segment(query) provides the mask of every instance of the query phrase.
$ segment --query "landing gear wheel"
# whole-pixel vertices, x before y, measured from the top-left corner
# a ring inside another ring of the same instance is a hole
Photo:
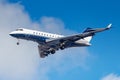
[[[18,45],[21,43],[17,42],[17,46]]]
[[[65,46],[61,46],[60,49],[63,50],[65,49]]]
[[[16,44],[19,45],[20,43],[19,42],[19,38],[18,41]]]
[[[51,54],[55,54],[55,50],[53,50],[52,49]]]
[[[46,56],[48,56],[48,54],[43,54]]]
[[[65,43],[61,43],[60,45],[59,43],[59,48],[62,50],[66,49],[65,48]]]

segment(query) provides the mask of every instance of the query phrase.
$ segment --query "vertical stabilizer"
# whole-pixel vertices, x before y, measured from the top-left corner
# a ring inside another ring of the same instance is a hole
[[[90,42],[93,36],[87,36],[89,37],[85,37],[84,40],[87,40],[85,41]],[[84,30],[83,33],[93,31],[93,29],[92,28],[88,28]]]

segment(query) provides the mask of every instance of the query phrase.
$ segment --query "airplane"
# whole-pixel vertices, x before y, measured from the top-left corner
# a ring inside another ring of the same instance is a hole
[[[112,24],[110,24],[105,28],[95,28],[97,29],[89,28],[85,29],[85,31],[81,33],[73,35],[67,36],[66,36],[55,34],[45,32],[33,30],[23,28],[19,28],[14,31],[13,30],[10,34],[9,32],[9,35],[18,39],[17,45],[19,45],[19,39],[21,39],[33,41],[38,43],[38,48],[39,54],[41,58],[44,58],[50,54],[53,54],[60,49],[60,50],[64,50],[65,48],[78,47],[83,47],[92,45],[90,43],[90,42],[92,38],[95,34],[96,33],[101,32],[107,30],[109,30],[111,28]]]

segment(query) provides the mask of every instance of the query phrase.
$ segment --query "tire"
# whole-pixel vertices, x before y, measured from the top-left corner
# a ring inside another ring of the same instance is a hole
[[[55,54],[55,50],[53,50],[52,49],[51,54]]]

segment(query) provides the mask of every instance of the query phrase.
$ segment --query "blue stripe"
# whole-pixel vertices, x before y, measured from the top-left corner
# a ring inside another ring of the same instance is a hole
[[[20,39],[24,39],[28,40],[35,41],[39,43],[40,42],[45,42],[45,40],[49,38],[41,36],[36,35],[24,34],[13,34],[12,36]]]

